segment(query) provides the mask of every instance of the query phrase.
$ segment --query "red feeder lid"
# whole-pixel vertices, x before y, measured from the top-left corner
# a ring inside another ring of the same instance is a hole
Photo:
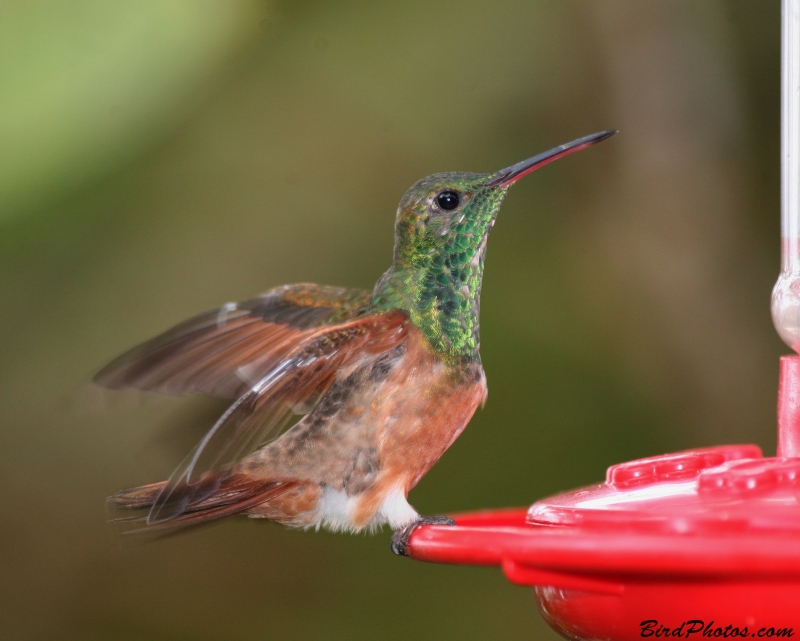
[[[685,638],[707,636],[763,637],[800,635],[800,457],[764,458],[755,445],[732,445],[684,451],[611,466],[604,483],[550,497],[524,509],[487,512],[456,516],[457,527],[421,526],[410,539],[409,555],[424,561],[501,566],[511,582],[533,587],[540,610],[551,626],[571,639],[636,639],[666,636]],[[781,452],[792,448],[791,426],[798,435],[800,357],[783,357],[779,414],[782,433]]]

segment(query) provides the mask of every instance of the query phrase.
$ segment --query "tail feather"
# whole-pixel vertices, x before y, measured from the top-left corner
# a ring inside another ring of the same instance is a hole
[[[117,508],[130,509],[139,509],[148,508],[152,506],[161,491],[166,484],[166,481],[160,482],[127,489],[118,492],[109,498],[110,502]]]
[[[275,498],[295,487],[298,483],[253,479],[243,474],[236,474],[219,482],[219,486],[212,494],[197,502],[186,506],[180,515],[172,519],[125,532],[127,534],[152,532],[184,526],[198,524],[238,513]],[[167,482],[166,481],[123,490],[110,497],[110,503],[118,509],[147,509],[153,506]],[[127,516],[114,521],[123,522],[134,520]]]

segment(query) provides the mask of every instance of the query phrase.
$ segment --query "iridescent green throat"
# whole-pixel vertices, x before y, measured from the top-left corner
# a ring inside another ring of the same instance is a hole
[[[441,213],[437,216],[426,211],[426,195],[412,194],[414,187],[407,195],[398,214],[394,264],[379,281],[373,293],[372,308],[376,311],[401,309],[407,312],[412,323],[421,330],[431,348],[448,362],[465,360],[479,361],[479,305],[487,238],[507,188],[467,190],[468,184],[461,187],[467,201],[463,208],[450,214]],[[487,177],[472,174],[463,176],[482,185]],[[420,196],[409,204],[409,194]],[[429,194],[435,194],[437,189],[429,189]],[[420,187],[431,187],[422,181]]]

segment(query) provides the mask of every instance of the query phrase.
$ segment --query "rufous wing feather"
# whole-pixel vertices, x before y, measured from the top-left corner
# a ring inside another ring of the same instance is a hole
[[[366,291],[305,284],[276,288],[256,298],[236,304],[232,303],[198,316],[127,352],[103,368],[93,379],[98,385],[112,389],[135,389],[170,394],[202,393],[221,398],[238,398],[260,380],[298,346],[322,327],[349,321],[365,315],[370,296]]]
[[[273,438],[292,422],[301,407],[303,412],[310,411],[316,401],[331,385],[339,369],[353,362],[363,354],[376,354],[396,347],[406,337],[408,319],[403,312],[389,312],[312,330],[293,350],[234,402],[158,491],[147,519],[147,526],[169,523],[183,524],[182,516],[220,493],[225,485],[236,473],[236,462]],[[124,494],[125,501],[136,502],[136,489]],[[266,469],[264,479],[283,482],[288,479],[270,479]],[[118,505],[125,507],[124,501],[117,501]]]

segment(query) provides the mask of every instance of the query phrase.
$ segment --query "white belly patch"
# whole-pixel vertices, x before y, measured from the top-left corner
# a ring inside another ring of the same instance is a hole
[[[388,492],[380,508],[372,519],[364,526],[360,528],[355,526],[351,516],[357,508],[361,495],[349,496],[343,491],[325,487],[317,507],[317,515],[313,522],[305,527],[313,527],[318,529],[322,527],[335,532],[346,532],[355,533],[363,530],[374,531],[386,524],[395,529],[405,526],[417,519],[419,515],[408,502],[403,491],[399,488],[395,488]]]

